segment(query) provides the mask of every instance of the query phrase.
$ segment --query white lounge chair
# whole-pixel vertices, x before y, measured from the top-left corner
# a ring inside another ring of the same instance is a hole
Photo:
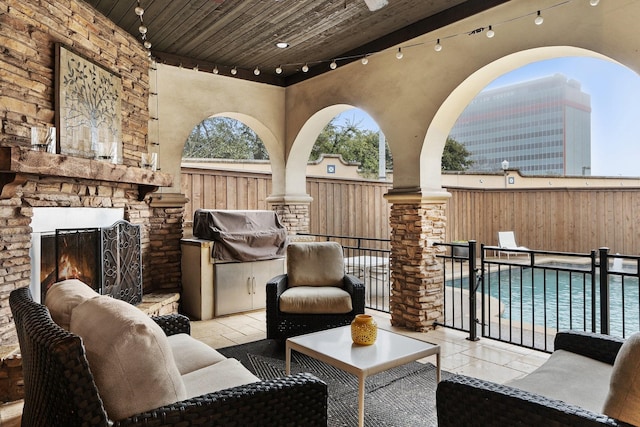
[[[498,253],[499,258],[502,252],[506,253],[508,260],[511,253],[518,255],[518,253],[510,252],[509,249],[524,250],[528,251],[529,248],[522,246],[518,246],[515,239],[515,233],[512,231],[502,231],[498,233],[498,242],[501,249]],[[528,252],[526,255],[529,256]]]

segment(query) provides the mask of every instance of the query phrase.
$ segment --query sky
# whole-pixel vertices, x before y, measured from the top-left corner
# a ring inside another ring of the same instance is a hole
[[[491,89],[560,73],[579,82],[583,91],[591,96],[592,115],[591,120],[591,150],[592,176],[640,176],[640,76],[631,70],[619,64],[600,59],[581,57],[567,57],[536,62],[503,75],[489,84],[485,89]],[[379,127],[365,111],[354,109],[343,113],[339,117],[339,123],[344,119],[360,122],[360,127],[377,131]]]

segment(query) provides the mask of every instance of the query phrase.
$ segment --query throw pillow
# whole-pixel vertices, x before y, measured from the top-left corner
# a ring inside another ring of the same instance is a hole
[[[100,296],[83,302],[74,309],[71,316],[70,331],[80,336],[84,344],[89,365],[108,415],[112,420],[120,420],[129,416],[186,399],[186,390],[175,362],[166,336],[163,331],[152,319],[137,308],[128,303],[105,296]]]
[[[54,284],[48,289],[45,295],[45,303],[54,322],[66,330],[69,330],[69,325],[72,311],[75,307],[88,299],[96,297],[100,295],[88,285],[77,279],[68,279]]]
[[[640,332],[637,332],[628,337],[620,349],[616,357],[611,376],[609,393],[605,401],[603,409],[603,413],[618,420],[634,425],[640,425]]]
[[[289,287],[300,286],[342,286],[345,273],[342,246],[336,242],[315,242],[311,243],[295,243],[287,245],[287,282]]]

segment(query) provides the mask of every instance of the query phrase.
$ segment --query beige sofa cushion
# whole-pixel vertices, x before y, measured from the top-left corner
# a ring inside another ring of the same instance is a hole
[[[279,306],[281,312],[290,313],[300,313],[307,314],[311,313],[322,314],[342,314],[352,312],[352,302],[351,295],[344,290],[337,287],[329,286],[324,287],[312,286],[297,286],[286,290],[280,295]]]
[[[187,398],[190,398],[225,389],[260,381],[260,379],[254,375],[237,360],[230,358],[187,374],[182,377],[186,388]]]
[[[563,401],[600,414],[608,389],[609,380],[612,369],[611,365],[583,356],[563,350],[556,350],[542,366],[527,376],[507,383],[510,386],[545,396],[549,398]]]
[[[89,299],[100,295],[88,285],[77,279],[68,279],[54,284],[50,287],[45,295],[45,303],[54,322],[68,331],[72,311],[77,305]]]
[[[187,334],[182,333],[172,335],[167,337],[177,368],[181,375],[189,373],[210,365],[214,364],[226,359],[224,356],[214,349],[200,341],[197,340]]]
[[[640,333],[636,332],[627,338],[618,353],[614,363],[610,383],[609,392],[603,407],[603,413],[618,420],[634,425],[640,425]]]
[[[309,242],[305,243],[292,243],[287,246],[287,287],[304,286],[342,286],[345,273],[344,266],[344,259],[341,245],[336,242]]]
[[[89,365],[108,415],[112,420],[119,420],[132,415],[186,399],[186,390],[175,362],[166,336],[162,330],[151,318],[135,307],[125,302],[105,296],[99,296],[79,304],[71,313],[70,331],[80,336],[83,340]]]

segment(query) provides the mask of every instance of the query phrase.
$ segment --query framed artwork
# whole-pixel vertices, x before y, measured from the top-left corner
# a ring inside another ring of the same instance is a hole
[[[55,90],[56,94],[55,118],[57,130],[56,152],[77,157],[94,158],[120,163],[122,158],[122,130],[121,101],[122,85],[121,76],[78,54],[58,42],[56,48]]]

